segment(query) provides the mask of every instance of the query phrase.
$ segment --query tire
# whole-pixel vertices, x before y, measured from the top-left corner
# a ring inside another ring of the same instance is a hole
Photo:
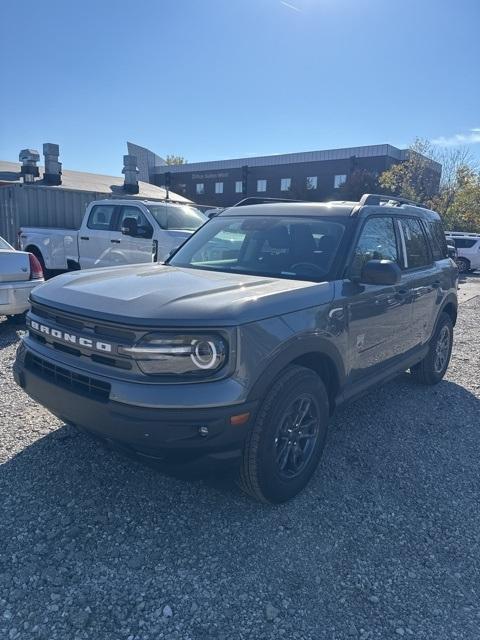
[[[457,258],[456,261],[457,266],[459,271],[459,273],[465,274],[469,272],[470,270],[470,262],[465,258]]]
[[[427,385],[433,385],[438,383],[443,379],[448,367],[451,355],[453,339],[453,325],[450,317],[447,313],[442,312],[439,317],[435,331],[430,343],[429,350],[425,358],[419,363],[410,369],[415,376],[418,382]],[[441,352],[440,350],[443,344],[443,358],[440,357]]]
[[[247,438],[243,452],[238,483],[242,490],[263,503],[281,503],[293,498],[307,485],[319,462],[323,451],[329,420],[329,402],[325,387],[319,376],[309,369],[293,365],[286,368],[270,389],[260,405],[253,427]]]

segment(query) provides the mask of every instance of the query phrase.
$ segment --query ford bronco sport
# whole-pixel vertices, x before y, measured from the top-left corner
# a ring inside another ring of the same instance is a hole
[[[204,225],[162,265],[130,265],[61,275],[32,291],[28,330],[18,350],[14,371],[19,386],[59,418],[120,445],[139,456],[163,460],[165,464],[221,463],[238,469],[240,485],[250,494],[265,502],[282,502],[294,496],[305,486],[316,469],[324,447],[329,417],[337,406],[408,369],[422,384],[436,384],[443,378],[449,362],[457,310],[457,268],[449,257],[439,215],[401,199],[366,194],[359,202],[325,203],[282,202],[230,207]]]

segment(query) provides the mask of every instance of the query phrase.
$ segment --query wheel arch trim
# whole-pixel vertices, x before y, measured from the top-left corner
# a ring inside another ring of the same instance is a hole
[[[334,404],[335,398],[342,390],[345,380],[346,374],[341,356],[336,346],[325,337],[310,336],[302,338],[296,338],[292,341],[279,353],[269,360],[252,385],[248,400],[261,399],[273,384],[278,376],[288,365],[295,364],[313,369],[318,373],[318,368],[303,363],[302,359],[310,358],[318,363],[327,362],[334,374],[334,381],[323,380],[326,385],[335,397],[330,397],[331,404]]]

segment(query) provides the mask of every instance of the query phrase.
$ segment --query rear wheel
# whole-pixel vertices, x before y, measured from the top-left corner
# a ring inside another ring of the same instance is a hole
[[[273,503],[283,502],[295,496],[305,487],[318,465],[324,446],[329,417],[329,404],[326,389],[320,377],[309,369],[297,366],[289,366],[274,384],[262,402],[253,427],[245,444],[240,472],[239,484],[243,490],[262,502]]]
[[[442,312],[439,318],[435,332],[430,343],[429,350],[425,358],[410,370],[416,376],[417,380],[423,384],[431,385],[436,384],[442,380],[448,367],[451,355],[453,340],[453,323],[448,313]]]

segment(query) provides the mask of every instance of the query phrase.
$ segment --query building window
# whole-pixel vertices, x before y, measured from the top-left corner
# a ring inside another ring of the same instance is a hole
[[[347,176],[344,174],[334,175],[334,188],[337,189],[341,186],[346,182]]]
[[[235,193],[243,193],[243,182],[241,181],[236,181],[235,184]]]
[[[223,182],[216,182],[215,185],[215,193],[218,194],[222,194],[223,192]]]
[[[261,180],[257,180],[257,192],[266,192],[267,188],[267,180],[265,179],[259,179]]]
[[[290,191],[291,187],[291,178],[282,178],[281,181],[281,191]]]
[[[197,183],[196,186],[196,192],[199,196],[200,195],[205,193],[205,187],[204,183]]]
[[[314,177],[307,177],[306,180],[306,186],[307,190],[312,190],[317,189],[318,184],[318,180],[317,176],[312,176]]]

